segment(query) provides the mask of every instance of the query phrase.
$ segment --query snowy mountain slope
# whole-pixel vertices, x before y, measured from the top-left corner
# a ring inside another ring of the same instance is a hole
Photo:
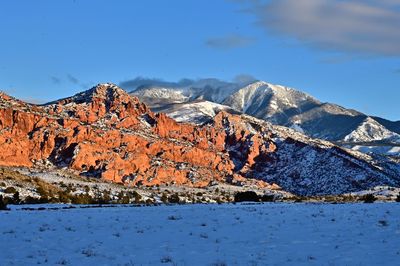
[[[189,120],[198,118],[189,115],[194,111],[205,117],[215,117],[207,123],[200,125],[185,123],[179,123],[163,114],[157,114],[152,111],[136,97],[132,97],[115,85],[106,83],[98,85],[87,91],[41,106],[29,104],[16,100],[5,95],[0,97],[0,149],[0,163],[4,166],[19,166],[32,167],[41,166],[47,163],[48,167],[65,167],[78,174],[133,186],[150,186],[168,184],[174,184],[191,187],[206,187],[214,183],[230,184],[240,186],[251,184],[265,188],[280,188],[291,193],[302,195],[315,195],[340,194],[370,189],[377,186],[400,186],[400,166],[391,160],[376,160],[373,156],[340,148],[331,142],[312,138],[285,127],[274,125],[267,121],[243,114],[235,115],[224,110],[224,106],[200,100],[183,103],[175,103],[175,108],[169,112]],[[180,105],[181,110],[175,109]]]
[[[192,99],[202,99],[215,102],[220,103],[225,99],[231,94],[238,90],[241,87],[245,85],[242,83],[233,83],[221,81],[217,79],[202,79],[197,81],[189,88],[190,94]]]
[[[365,153],[371,153],[384,155],[395,156],[400,157],[400,145],[398,146],[389,146],[385,145],[381,146],[382,145],[376,146],[367,146],[359,145],[355,145],[353,146],[349,146],[350,149],[358,151]]]
[[[193,84],[184,88],[168,88],[169,95],[174,95],[178,92],[178,96],[170,96],[166,99],[155,94],[150,97],[144,96],[143,90],[153,91],[155,88],[148,84],[132,93],[148,104],[156,111],[163,111],[167,113],[175,108],[166,108],[169,104],[178,102],[184,104],[200,98],[222,104],[243,113],[277,124],[293,128],[310,136],[333,141],[353,141],[374,142],[378,140],[387,141],[397,141],[396,132],[400,132],[400,123],[376,117],[370,117],[360,112],[329,103],[323,103],[308,94],[290,88],[261,81],[257,81],[247,84],[226,83],[213,79],[209,80],[205,79],[197,84]],[[189,115],[196,118],[202,114],[195,108],[184,108],[180,106],[181,110],[185,109],[185,116],[188,117],[188,110],[198,113]],[[173,111],[175,118],[179,117],[179,111]]]
[[[328,141],[318,139],[314,139],[288,128],[280,126],[271,125],[263,121],[250,116],[242,115],[243,119],[249,123],[249,127],[257,125],[258,130],[266,131],[262,128],[269,128],[273,132],[274,140],[278,148],[270,157],[250,168],[248,175],[271,182],[275,182],[290,192],[293,188],[297,193],[304,195],[315,194],[319,194],[323,191],[329,194],[339,194],[341,190],[350,190],[356,187],[360,188],[371,185],[375,187],[381,182],[396,186],[396,182],[400,182],[400,166],[398,163],[385,158],[378,158],[358,152],[341,148]],[[325,169],[330,169],[328,173]],[[363,171],[356,170],[363,169]]]
[[[244,113],[278,124],[286,124],[289,117],[306,111],[312,108],[320,105],[320,102],[307,94],[285,87],[277,85],[273,85],[262,81],[260,81],[248,85],[228,97],[223,103]]]
[[[304,133],[314,137],[329,140],[341,140],[359,126],[366,117],[365,115],[356,111],[350,110],[334,104],[324,103],[300,114],[291,117],[287,120],[286,125],[296,125],[300,126]]]
[[[230,95],[241,88],[246,83],[235,83],[227,82],[216,79],[208,78],[210,79],[201,79],[185,85],[181,86],[167,87],[153,86],[150,84],[146,84],[139,86],[130,93],[144,100],[148,99],[151,106],[152,100],[166,103],[164,104],[180,102],[187,102],[192,100],[201,99],[210,101],[220,103]]]
[[[156,112],[163,112],[168,113],[168,110],[172,110],[168,107],[181,103],[185,103],[190,101],[190,97],[187,95],[183,89],[177,89],[157,87],[150,88],[140,89],[131,93],[130,94],[139,98],[143,102],[144,102],[149,106]]]
[[[233,132],[245,129],[253,134],[264,134],[271,131],[277,149],[267,157],[259,156],[255,158],[256,164],[243,164],[242,154],[246,154],[246,147],[238,147],[237,141],[233,141],[235,145],[226,147],[236,165],[236,170],[248,177],[264,180],[268,182],[280,184],[285,190],[307,195],[324,193],[333,194],[386,184],[394,185],[399,182],[400,170],[395,162],[386,161],[384,166],[372,156],[349,150],[342,149],[328,141],[314,139],[285,127],[275,126],[265,120],[255,118],[254,115],[241,115],[241,122],[234,125],[228,124],[224,125],[229,132],[234,128]],[[292,89],[273,85],[260,81],[243,87],[225,99],[223,105],[201,100],[189,100],[185,102],[167,104],[159,106],[158,111],[166,112],[169,116],[180,121],[200,123],[207,121],[221,111],[232,113],[235,110],[248,113],[264,112],[265,116],[276,118],[293,117],[298,120],[302,119],[308,122],[320,116],[325,117],[329,114],[338,121],[337,117],[341,115],[352,119],[362,117],[361,113],[332,104],[325,104],[304,93],[299,92]],[[294,114],[303,114],[307,114],[300,118]],[[265,111],[264,105],[270,107]],[[284,115],[280,114],[283,109]]]
[[[350,142],[358,142],[379,141],[383,141],[395,143],[400,143],[400,135],[389,130],[375,120],[369,117],[367,117],[357,128],[344,138],[345,141]]]
[[[330,140],[341,140],[357,128],[367,116],[359,112],[344,108],[338,105],[327,103],[322,103],[308,94],[289,88],[264,82],[256,82],[241,89],[234,94],[228,97],[223,103],[252,116],[263,119],[279,125],[289,126],[314,137]],[[378,136],[371,136],[372,140]]]
[[[189,100],[189,97],[185,95],[183,90],[178,90],[166,88],[158,87],[155,87],[147,89],[142,89],[135,92],[134,94],[141,97],[141,98],[156,99],[160,101],[171,102],[185,102]]]
[[[186,122],[198,124],[202,124],[211,120],[215,115],[221,111],[225,111],[231,113],[238,113],[232,109],[225,105],[218,104],[213,102],[202,100],[196,100],[187,103],[181,104],[182,103],[171,104],[158,108],[157,111],[167,113],[169,117],[170,117],[179,122]]]
[[[379,123],[384,126],[391,131],[395,132],[396,133],[400,134],[400,121],[391,121],[383,118],[377,117],[371,117]]]

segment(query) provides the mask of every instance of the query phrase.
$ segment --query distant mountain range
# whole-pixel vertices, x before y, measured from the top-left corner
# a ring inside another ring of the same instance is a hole
[[[278,126],[246,114],[232,114],[242,111],[262,115],[276,121],[284,121],[279,107],[289,116],[300,115],[302,110],[318,108],[318,101],[307,95],[282,87],[275,87],[263,82],[257,82],[241,87],[223,83],[218,87],[215,82],[206,81],[204,86],[175,89],[171,88],[139,88],[134,93],[160,109],[169,110],[171,116],[175,115],[181,119],[198,121],[208,119],[207,123],[196,125],[192,123],[179,123],[162,113],[155,113],[137,98],[113,84],[99,84],[91,89],[67,98],[41,105],[28,104],[0,92],[0,166],[36,168],[43,172],[54,169],[65,169],[79,175],[98,178],[131,186],[147,186],[166,185],[204,188],[218,184],[246,187],[256,187],[268,191],[282,190],[301,195],[340,194],[370,189],[379,186],[400,187],[400,162],[395,158],[374,156],[342,148],[330,142],[312,138],[287,127]],[[210,101],[220,101],[223,105]]]
[[[226,82],[215,79],[204,79],[181,86],[160,86],[149,83],[139,84],[132,90],[131,94],[136,96],[147,104],[154,110],[166,113],[173,118],[179,121],[200,124],[212,118],[218,111],[223,110],[234,113],[244,113],[274,124],[292,128],[311,137],[335,142],[341,145],[365,152],[373,152],[391,155],[400,155],[400,121],[394,122],[383,118],[370,116],[355,110],[345,108],[336,104],[322,102],[306,93],[290,88],[261,81],[256,81],[248,83],[234,83]]]

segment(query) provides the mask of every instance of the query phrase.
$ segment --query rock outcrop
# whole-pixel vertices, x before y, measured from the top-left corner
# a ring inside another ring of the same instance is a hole
[[[191,124],[179,123],[162,113],[153,113],[146,105],[113,84],[99,84],[94,88],[70,97],[39,106],[25,103],[4,94],[0,94],[0,165],[33,167],[45,163],[57,167],[66,167],[74,170],[82,175],[91,176],[129,185],[146,185],[169,184],[203,187],[215,182],[224,182],[236,184],[251,182],[261,187],[277,188],[282,184],[294,184],[312,176],[303,176],[301,167],[305,168],[317,165],[325,169],[324,173],[334,172],[337,178],[352,178],[347,176],[352,173],[363,182],[348,179],[345,188],[350,191],[360,187],[368,180],[376,180],[371,185],[394,181],[379,169],[344,151],[343,154],[331,152],[331,144],[293,140],[292,131],[286,134],[274,129],[270,124],[241,116],[229,114],[222,111],[215,116],[212,122],[201,126]],[[304,149],[330,160],[324,165],[315,158],[309,159],[292,157],[286,154],[290,147],[293,155]],[[326,189],[318,182],[309,181],[310,193],[302,186],[302,194],[325,193]],[[276,166],[284,167],[285,171],[273,170]],[[283,187],[289,190],[296,192],[294,187]],[[344,167],[340,174],[337,170],[336,167]],[[286,175],[278,177],[274,172]],[[335,193],[336,189],[327,191]]]
[[[39,106],[27,104],[3,94],[1,95],[0,122],[0,164],[7,166],[24,166],[31,167],[39,162],[48,161],[57,166],[67,166],[85,175],[95,176],[115,182],[149,185],[169,183],[203,187],[213,181],[222,182],[240,180],[237,170],[226,149],[227,144],[240,143],[239,151],[243,161],[253,165],[255,156],[262,152],[266,153],[271,150],[259,144],[260,140],[250,137],[249,131],[236,129],[232,136],[228,136],[225,128],[233,118],[222,112],[216,118],[214,124],[200,127],[188,124],[180,124],[169,118],[164,114],[156,114],[151,111],[135,97],[130,96],[121,89],[111,84],[101,84],[91,89],[71,97]],[[265,142],[268,147],[273,144],[265,138]],[[247,148],[247,144],[253,141],[255,145]]]

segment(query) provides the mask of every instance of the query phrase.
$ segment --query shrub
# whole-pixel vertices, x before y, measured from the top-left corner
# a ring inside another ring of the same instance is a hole
[[[58,198],[59,202],[64,203],[70,203],[71,201],[71,195],[65,191],[59,191],[58,194]]]
[[[76,204],[92,204],[94,201],[92,197],[88,194],[87,193],[85,194],[80,194],[71,196],[71,203]]]
[[[35,198],[31,196],[27,196],[22,202],[24,204],[36,204],[40,203],[40,200],[37,198]]]
[[[224,203],[222,199],[220,197],[216,197],[215,200],[217,203],[217,204],[221,204]]]
[[[130,204],[130,200],[129,196],[126,195],[124,196],[123,197],[119,199],[119,203],[122,204]]]
[[[365,203],[374,203],[372,202],[376,201],[376,197],[372,194],[365,194],[367,195],[363,195],[361,198],[361,200]]]
[[[130,203],[130,199],[128,195],[124,195],[126,194],[122,191],[121,190],[117,196],[118,197],[117,202],[119,204],[128,204]]]
[[[252,202],[259,202],[259,196],[253,191],[247,191],[245,192],[239,192],[235,194],[234,199],[235,202],[243,202],[247,201]]]
[[[39,185],[36,190],[36,191],[40,196],[44,198],[49,197],[49,193],[48,192],[43,186]]]
[[[20,195],[18,191],[14,193],[13,198],[13,204],[19,204],[21,200],[20,199]]]
[[[161,197],[160,196],[160,200],[165,204],[166,203],[168,203],[168,197],[166,193],[163,193]]]
[[[180,203],[180,199],[178,194],[176,193],[174,194],[173,194],[170,196],[168,198],[169,203]]]
[[[400,202],[400,193],[399,193],[395,201],[398,202]]]
[[[102,191],[104,192],[97,192],[95,199],[94,198],[94,203],[99,204],[109,204],[111,201],[111,196],[110,191],[104,190]],[[76,203],[79,204],[87,204],[85,203]]]
[[[295,196],[291,198],[293,199],[295,203],[299,203],[303,202],[304,199],[305,201],[305,197],[301,196]]]
[[[261,199],[262,202],[274,202],[275,200],[275,196],[270,194],[266,194],[262,196]]]
[[[17,190],[13,187],[7,187],[4,191],[4,193],[11,194],[13,194],[17,192]]]
[[[9,210],[9,208],[7,208],[7,200],[2,197],[4,196],[0,195],[0,210]]]
[[[142,196],[138,193],[135,191],[133,191],[131,192],[134,198],[135,198],[135,202],[139,203],[142,198]]]
[[[38,202],[42,204],[49,203],[50,199],[49,197],[45,196],[41,196],[39,200],[40,201]]]

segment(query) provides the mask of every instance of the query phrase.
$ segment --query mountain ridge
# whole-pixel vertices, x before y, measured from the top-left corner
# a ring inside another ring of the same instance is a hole
[[[398,132],[400,132],[400,123],[381,118],[370,116],[358,111],[352,109],[348,109],[336,104],[322,102],[312,96],[294,89],[279,85],[275,85],[262,81],[255,81],[248,84],[237,84],[235,91],[227,93],[225,98],[214,102],[220,104],[225,105],[232,109],[270,122],[279,125],[290,127],[300,131],[312,137],[324,139],[337,142],[363,142],[369,142],[373,143],[377,141],[384,143],[396,143]],[[148,104],[152,108],[168,113],[171,111],[178,115],[174,109],[174,105],[179,104],[181,109],[186,109],[181,106],[186,103],[189,105],[193,100],[199,98],[207,98],[202,95],[202,90],[197,89],[197,94],[181,98],[180,100],[173,99],[167,100],[155,97],[142,97],[149,90],[153,90],[153,94],[157,89],[148,84],[146,88],[142,88],[137,91],[132,91],[131,94],[135,95]],[[162,88],[164,94],[169,95],[175,94],[185,96],[185,91],[178,88],[170,87]],[[185,122],[191,122],[206,121],[207,117],[195,121],[185,120]],[[392,132],[396,134],[381,134],[382,131]],[[198,112],[197,116],[193,114],[188,116],[198,117],[202,115]],[[367,120],[367,127],[372,130],[365,130],[365,124]],[[363,136],[361,139],[354,136]],[[153,101],[157,101],[156,106]],[[195,108],[192,113],[196,113]],[[213,102],[209,97],[209,101]]]
[[[106,83],[98,85],[87,91],[43,105],[33,105],[2,95],[0,99],[0,165],[70,169],[80,175],[95,177],[129,186],[167,184],[192,187],[204,187],[214,183],[224,183],[239,186],[250,184],[267,189],[282,189],[296,194],[307,195],[339,194],[367,189],[381,185],[396,186],[400,184],[400,169],[393,160],[379,161],[369,155],[344,149],[324,140],[313,139],[286,127],[275,126],[268,122],[243,114],[232,114],[223,110],[217,112],[213,118],[200,126],[188,123],[179,123],[162,113],[155,113],[135,97],[131,96],[113,84]]]

